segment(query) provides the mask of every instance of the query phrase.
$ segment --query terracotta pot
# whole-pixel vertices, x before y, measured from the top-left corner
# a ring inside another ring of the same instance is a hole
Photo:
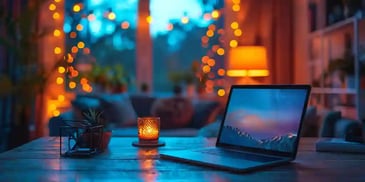
[[[109,145],[112,133],[111,131],[104,131],[103,133],[102,131],[102,136],[100,136],[100,133],[85,133],[81,136],[79,146],[82,147],[86,147],[97,148],[102,151],[104,151],[108,146]],[[91,135],[93,136],[90,136]]]

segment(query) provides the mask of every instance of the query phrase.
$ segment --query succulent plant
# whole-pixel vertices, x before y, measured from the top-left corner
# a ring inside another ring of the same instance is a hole
[[[102,113],[104,112],[93,109],[89,108],[88,110],[82,113],[82,114],[84,117],[87,125],[91,126],[102,125],[104,124],[102,116]]]

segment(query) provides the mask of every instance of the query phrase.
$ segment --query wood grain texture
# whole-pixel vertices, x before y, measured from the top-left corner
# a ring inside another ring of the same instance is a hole
[[[33,141],[17,148],[0,154],[0,181],[117,181],[240,181],[244,180],[251,181],[365,181],[365,155],[355,154],[329,153],[316,152],[314,145],[316,138],[302,138],[298,154],[296,160],[290,164],[267,169],[255,172],[239,174],[210,168],[165,160],[159,159],[159,151],[183,149],[214,145],[215,139],[211,139],[192,137],[177,137],[161,138],[166,142],[166,146],[158,148],[136,148],[130,144],[137,138],[112,138],[111,142],[107,151],[92,158],[77,159],[73,158],[64,158],[59,156],[59,139],[56,137],[45,137]]]

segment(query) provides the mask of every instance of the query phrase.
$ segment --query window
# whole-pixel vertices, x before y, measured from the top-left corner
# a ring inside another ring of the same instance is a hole
[[[188,84],[193,83],[207,92],[212,92],[220,84],[219,80],[223,79],[224,57],[225,53],[223,36],[224,32],[223,27],[224,22],[223,7],[223,0],[149,0],[150,12],[149,26],[152,42],[152,59],[153,63],[151,68],[153,77],[152,83],[155,92],[169,92],[174,84]],[[64,30],[67,36],[66,41],[66,48],[69,53],[68,58],[69,65],[67,88],[88,92],[103,90],[119,83],[129,83],[128,90],[132,92],[137,90],[136,80],[136,70],[140,65],[136,65],[136,30],[138,26],[138,3],[144,3],[149,1],[128,0],[124,1],[114,0],[86,0],[78,2],[66,1],[66,12]]]

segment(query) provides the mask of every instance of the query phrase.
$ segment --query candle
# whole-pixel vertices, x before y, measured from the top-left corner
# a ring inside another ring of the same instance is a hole
[[[158,117],[139,117],[138,119],[137,117],[138,136],[140,142],[149,142],[153,143],[154,142],[158,142],[160,126],[160,118]]]

